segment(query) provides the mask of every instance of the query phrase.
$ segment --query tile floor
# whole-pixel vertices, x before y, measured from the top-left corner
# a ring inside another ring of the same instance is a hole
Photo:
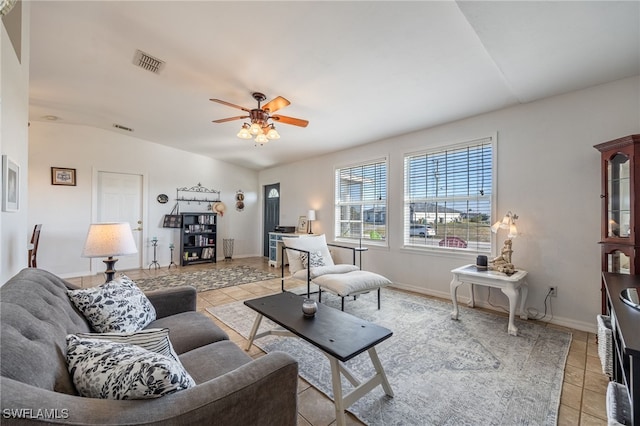
[[[567,328],[573,336],[565,371],[558,422],[559,426],[580,425],[607,425],[605,401],[605,396],[608,379],[602,372],[598,355],[595,334]],[[280,278],[198,293],[198,310],[208,315],[229,334],[230,339],[244,348],[247,340],[209,314],[205,309],[209,307],[271,294],[281,291]],[[333,402],[302,379],[298,381],[298,426],[322,426],[335,425],[335,414]],[[215,264],[194,265],[169,269],[165,267],[153,270],[138,270],[126,271],[127,275],[134,280],[185,271],[193,271],[199,268],[216,268],[243,264],[270,271],[279,276],[279,269],[269,267],[266,259],[261,257],[235,259],[229,262],[222,261]],[[100,284],[105,280],[102,275],[72,278],[67,280],[80,286],[88,287]],[[362,425],[360,421],[348,413],[347,425]],[[262,351],[253,346],[249,353],[254,358],[264,355]],[[546,326],[560,328],[553,325]]]

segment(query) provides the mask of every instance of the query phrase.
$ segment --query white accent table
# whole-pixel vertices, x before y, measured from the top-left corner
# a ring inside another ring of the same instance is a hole
[[[525,305],[528,292],[528,285],[525,279],[528,271],[520,270],[511,275],[507,275],[501,272],[489,270],[482,271],[477,269],[476,265],[470,264],[452,270],[453,278],[450,284],[451,296],[454,308],[451,314],[451,319],[458,320],[457,288],[464,283],[470,283],[471,297],[468,307],[474,307],[474,285],[479,285],[498,288],[509,298],[509,317],[508,334],[516,336],[518,330],[514,323],[515,309],[520,296],[520,318],[524,320],[529,319],[525,310]]]

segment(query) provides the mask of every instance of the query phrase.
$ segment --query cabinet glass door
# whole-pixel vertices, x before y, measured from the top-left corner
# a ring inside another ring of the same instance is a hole
[[[625,274],[630,274],[630,257],[621,251],[615,250],[607,255],[608,267],[608,272],[614,273]]]
[[[617,238],[629,238],[631,229],[630,190],[630,164],[629,157],[618,152],[608,163],[608,204],[607,208],[608,222],[608,237]]]

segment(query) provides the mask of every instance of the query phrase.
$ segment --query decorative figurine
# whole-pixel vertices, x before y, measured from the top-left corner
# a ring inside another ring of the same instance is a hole
[[[515,271],[515,267],[511,261],[513,251],[512,248],[512,243],[511,239],[504,240],[504,245],[501,251],[501,254],[489,262],[489,269],[499,271],[511,276]]]

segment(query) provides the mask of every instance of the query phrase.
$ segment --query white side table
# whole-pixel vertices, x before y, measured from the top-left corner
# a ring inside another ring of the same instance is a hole
[[[483,271],[477,269],[475,265],[471,264],[451,270],[453,278],[450,284],[451,295],[454,309],[451,314],[451,319],[458,320],[458,309],[456,293],[459,286],[464,283],[469,283],[471,287],[471,299],[468,306],[474,308],[474,285],[479,285],[498,288],[509,298],[509,313],[508,334],[516,336],[518,330],[514,323],[515,310],[519,295],[520,297],[520,318],[524,320],[528,319],[525,309],[525,305],[528,292],[528,285],[525,279],[528,271],[520,270],[511,275],[507,275],[501,272],[489,270]]]

